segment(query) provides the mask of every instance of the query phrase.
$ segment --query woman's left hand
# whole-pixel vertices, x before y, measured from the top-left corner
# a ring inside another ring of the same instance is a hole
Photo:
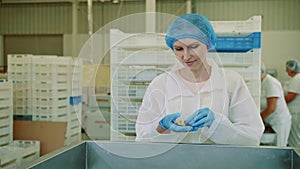
[[[196,129],[193,130],[198,130],[199,128],[206,127],[204,126],[210,127],[215,119],[214,114],[209,108],[203,108],[198,110],[186,119],[185,122],[188,125],[190,125]]]

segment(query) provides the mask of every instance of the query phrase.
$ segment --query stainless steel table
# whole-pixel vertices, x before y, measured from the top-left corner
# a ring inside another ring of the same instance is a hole
[[[266,146],[254,147],[239,146],[219,145],[187,144],[157,143],[144,143],[122,142],[94,141],[85,141],[42,157],[28,168],[37,169],[68,169],[66,168],[75,169],[142,169],[200,169],[224,169],[228,168],[233,169],[251,169],[255,168],[270,169],[300,169],[300,164],[299,149],[289,148],[283,148]]]

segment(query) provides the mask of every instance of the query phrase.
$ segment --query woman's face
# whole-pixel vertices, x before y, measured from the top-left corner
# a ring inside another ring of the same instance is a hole
[[[206,58],[207,51],[207,46],[203,43],[195,39],[191,38],[185,38],[177,41],[173,44],[174,48],[174,53],[179,61],[186,67],[192,70],[195,70],[200,68],[205,64],[207,63]]]
[[[294,70],[293,72],[290,68],[286,67],[286,71],[289,76],[292,77],[294,76]]]

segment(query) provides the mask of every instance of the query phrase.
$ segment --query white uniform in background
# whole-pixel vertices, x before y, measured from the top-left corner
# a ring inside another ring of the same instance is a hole
[[[283,90],[281,84],[278,80],[273,77],[269,75],[267,75],[263,80],[261,84],[261,100],[260,98],[261,106],[261,113],[267,106],[267,98],[274,97],[278,97],[277,104],[275,111],[271,114],[265,119],[266,123],[268,123],[276,133],[277,137],[277,140],[276,145],[279,146],[286,146],[288,141],[289,134],[291,126],[291,116],[289,110],[285,101],[284,96]]]
[[[264,126],[255,103],[243,79],[238,73],[221,69],[210,59],[212,70],[210,78],[197,93],[193,93],[184,83],[180,76],[176,72],[178,68],[166,73],[160,75],[153,80],[146,91],[140,110],[136,124],[137,141],[157,141],[176,142],[209,143],[224,144],[247,145],[259,145],[261,136],[264,130]],[[215,114],[215,120],[209,128],[205,127],[195,132],[183,133],[179,133],[171,132],[171,134],[160,134],[155,130],[160,120],[167,114],[181,112],[183,120],[200,108],[210,108]],[[210,84],[210,81],[215,82]]]
[[[298,147],[300,147],[300,73],[298,73],[298,74],[291,78],[287,84],[289,85],[285,88],[287,88],[287,92],[291,92],[296,93],[298,94],[294,100],[288,103],[288,107],[290,112],[292,116],[292,124],[289,138],[288,142],[289,146]]]

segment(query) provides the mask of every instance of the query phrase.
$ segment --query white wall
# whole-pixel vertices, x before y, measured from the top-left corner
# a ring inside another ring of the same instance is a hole
[[[282,83],[288,79],[289,78],[286,73],[285,70],[285,64],[287,60],[292,59],[298,59],[300,62],[300,30],[298,31],[266,31],[262,32],[262,60],[265,64],[267,68],[277,69],[278,73],[278,77],[277,77]]]
[[[72,56],[72,34],[64,34],[63,37],[63,55],[66,56]],[[77,38],[78,42],[78,55],[81,49],[89,38],[89,35],[87,34],[78,34],[78,40]]]
[[[108,65],[110,61],[109,54],[110,43],[109,42],[109,37],[107,33],[100,32],[102,33],[93,34],[93,36],[89,36],[88,34],[78,34],[78,39],[77,37],[78,42],[77,49],[78,55],[73,57],[75,57],[80,56],[83,60],[84,63],[95,64],[101,63],[104,64]],[[63,55],[66,56],[72,56],[72,34],[64,34],[63,37]],[[92,61],[91,63],[89,62]]]

